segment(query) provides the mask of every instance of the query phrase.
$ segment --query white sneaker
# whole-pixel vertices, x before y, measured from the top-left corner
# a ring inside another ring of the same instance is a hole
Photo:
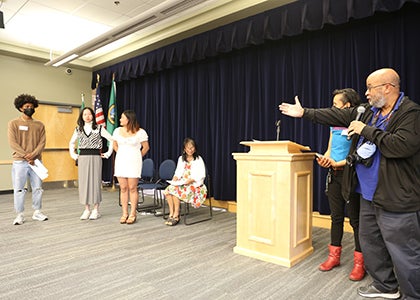
[[[16,218],[14,219],[13,224],[14,225],[22,225],[25,221],[24,214],[22,213],[18,213]]]
[[[86,209],[80,217],[81,220],[86,220],[88,219],[90,215],[90,211]]]
[[[45,215],[39,210],[35,210],[32,217],[33,220],[43,221],[48,220],[48,217]]]
[[[90,220],[95,220],[99,218],[100,218],[101,215],[100,214],[97,209],[93,209],[92,212],[89,217]]]

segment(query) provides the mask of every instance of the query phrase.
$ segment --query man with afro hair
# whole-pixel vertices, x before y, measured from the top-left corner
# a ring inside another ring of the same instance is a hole
[[[32,192],[32,206],[34,210],[32,220],[44,221],[49,218],[41,212],[42,202],[42,180],[34,171],[30,166],[34,164],[37,159],[41,161],[41,154],[45,147],[46,141],[45,128],[42,122],[31,118],[38,106],[38,101],[34,96],[26,94],[20,94],[14,101],[15,108],[22,114],[17,118],[8,122],[8,139],[12,152],[13,161],[12,172],[12,180],[14,192],[14,205],[17,215],[13,223],[15,225],[21,225],[25,222],[24,213],[24,207],[25,195],[27,191],[25,185],[29,178]]]

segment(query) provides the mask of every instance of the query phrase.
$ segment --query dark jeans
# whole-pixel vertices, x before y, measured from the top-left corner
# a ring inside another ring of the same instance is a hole
[[[360,222],[359,235],[366,268],[369,274],[373,279],[375,287],[384,292],[396,289],[399,285],[401,291],[407,299],[420,299],[420,211],[414,212],[400,213],[388,212],[376,206],[371,202],[362,198],[360,205]]]
[[[345,216],[345,210],[347,210],[347,214],[349,218],[354,234],[355,250],[360,252],[361,250],[359,239],[359,221],[360,199],[359,194],[353,194],[348,204],[341,194],[341,184],[343,172],[339,171],[330,170],[329,173],[331,177],[330,182],[328,185],[328,190],[327,194],[331,213],[331,245],[336,246],[341,246]]]

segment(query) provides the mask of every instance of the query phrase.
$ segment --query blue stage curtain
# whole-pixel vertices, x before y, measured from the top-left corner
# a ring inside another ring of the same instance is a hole
[[[260,45],[271,40],[276,40],[301,34],[307,30],[312,31],[322,29],[329,24],[338,25],[346,23],[354,19],[361,19],[371,16],[377,12],[390,12],[399,10],[406,2],[420,3],[420,0],[355,0],[351,1],[343,0],[301,0],[236,22],[184,40],[140,56],[128,60],[107,68],[93,72],[92,83],[92,90],[96,85],[96,75],[101,74],[101,84],[109,85],[114,72],[117,81],[129,80],[166,69],[182,65],[254,45]]]
[[[307,107],[331,107],[331,93],[335,88],[354,87],[364,99],[366,76],[375,69],[382,67],[394,67],[402,76],[402,89],[416,101],[415,96],[420,94],[420,86],[416,81],[420,63],[418,53],[419,46],[418,37],[420,1],[372,1],[312,0],[298,2],[251,17],[94,72],[92,77],[101,76],[101,97],[104,109],[108,106],[111,75],[116,73],[118,112],[128,109],[135,109],[141,125],[148,132],[151,149],[148,155],[158,163],[167,158],[177,159],[181,152],[182,142],[185,137],[190,136],[196,139],[211,176],[214,198],[222,200],[236,200],[236,166],[231,153],[249,151],[246,147],[239,145],[240,141],[253,139],[276,140],[275,120],[281,120],[280,140],[291,140],[310,147],[315,151],[322,153],[326,150],[330,129],[302,120],[281,116],[277,107],[283,101],[292,102],[295,95],[299,96],[303,105]],[[323,213],[330,213],[324,192],[325,171],[314,163],[314,210]],[[108,163],[104,163],[104,177],[109,176]]]

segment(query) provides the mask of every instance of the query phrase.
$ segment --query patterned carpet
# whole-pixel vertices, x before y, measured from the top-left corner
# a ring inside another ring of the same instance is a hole
[[[29,193],[26,202],[26,222],[18,227],[11,224],[14,218],[12,195],[0,195],[0,299],[230,299],[329,299],[334,300],[363,299],[356,294],[356,288],[371,281],[366,278],[361,282],[352,282],[347,278],[352,266],[352,234],[344,233],[342,265],[329,272],[319,272],[317,266],[326,258],[329,233],[327,229],[313,228],[314,253],[307,259],[291,268],[284,267],[250,258],[233,253],[236,239],[235,214],[226,212],[215,211],[213,220],[189,226],[181,223],[174,227],[164,226],[162,217],[142,214],[134,225],[122,225],[118,223],[121,212],[118,202],[118,192],[103,189],[104,200],[101,206],[102,218],[92,221],[79,221],[83,208],[78,202],[77,188],[44,191],[43,212],[49,216],[49,220],[44,222],[31,220],[32,211]]]

